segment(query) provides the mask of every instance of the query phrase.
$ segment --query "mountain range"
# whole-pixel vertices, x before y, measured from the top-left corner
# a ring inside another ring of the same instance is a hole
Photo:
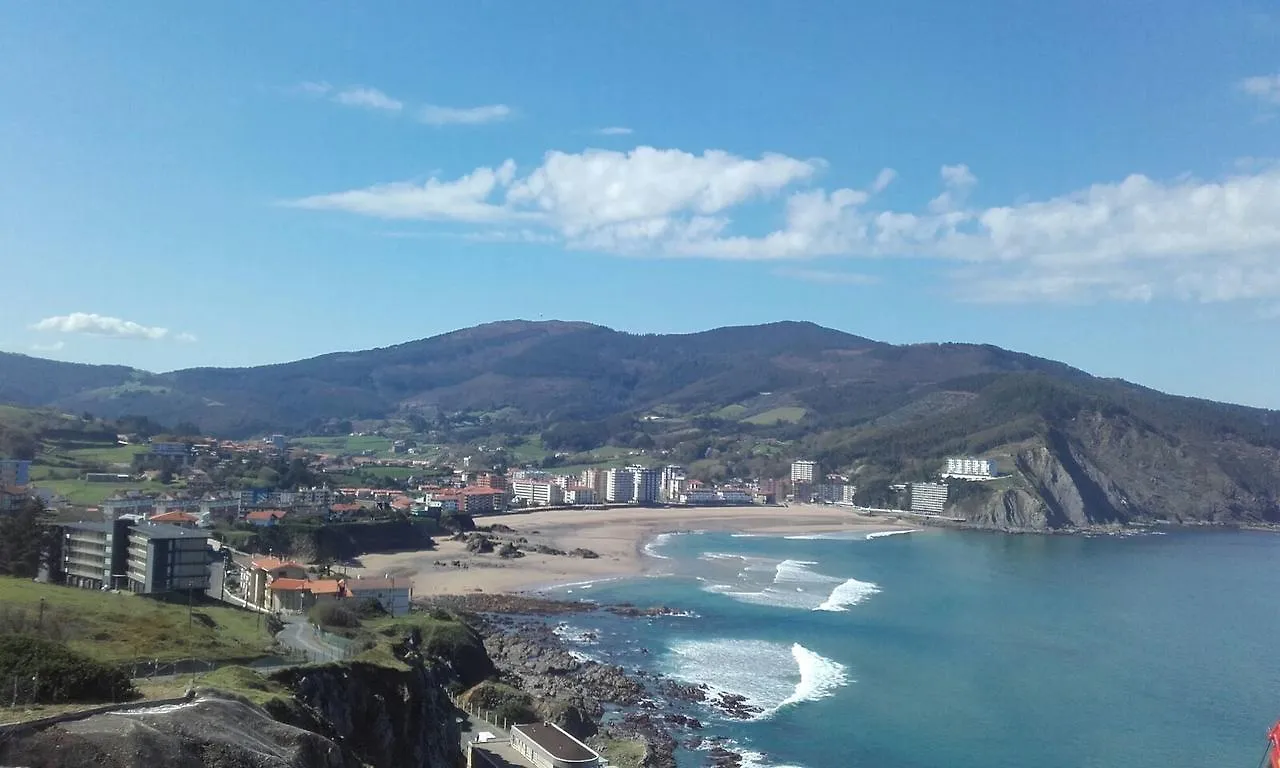
[[[791,458],[807,456],[854,479],[865,504],[893,504],[891,484],[931,477],[946,455],[975,454],[996,458],[1010,476],[1003,480],[954,486],[952,508],[975,524],[1003,528],[1070,528],[1132,522],[1280,522],[1280,413],[1160,393],[1131,383],[1092,376],[1068,365],[986,345],[958,344],[891,345],[803,322],[722,328],[693,334],[639,336],[585,323],[512,321],[487,324],[385,348],[329,354],[296,362],[248,368],[199,368],[157,374],[121,366],[87,366],[0,352],[0,402],[90,412],[102,418],[141,414],[165,423],[191,422],[207,433],[236,437],[267,432],[313,433],[359,421],[409,419],[421,427],[464,421],[473,435],[539,435],[552,450],[581,451],[611,442],[694,463],[719,476],[779,472]]]

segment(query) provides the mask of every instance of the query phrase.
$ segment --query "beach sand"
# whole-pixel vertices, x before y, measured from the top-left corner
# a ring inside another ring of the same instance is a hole
[[[615,508],[607,510],[561,510],[476,517],[477,526],[504,525],[517,531],[512,534],[494,534],[495,539],[527,538],[530,545],[544,544],[566,552],[578,548],[590,549],[600,556],[594,559],[527,552],[523,558],[501,559],[496,553],[478,554],[468,552],[463,543],[440,539],[436,550],[365,555],[360,558],[363,567],[353,571],[366,577],[385,576],[412,578],[415,596],[450,594],[530,591],[555,585],[641,575],[661,562],[643,553],[645,543],[661,533],[697,530],[754,533],[821,533],[858,530],[867,532],[911,529],[911,525],[887,517],[859,515],[848,508],[814,505],[785,506],[674,508]]]

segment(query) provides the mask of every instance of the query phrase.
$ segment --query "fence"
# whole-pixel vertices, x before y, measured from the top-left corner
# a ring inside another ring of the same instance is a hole
[[[456,708],[461,710],[473,718],[477,718],[484,721],[489,724],[500,727],[501,729],[509,734],[512,725],[519,725],[504,718],[496,718],[496,711],[470,707],[465,704],[457,697],[449,696],[452,702]]]

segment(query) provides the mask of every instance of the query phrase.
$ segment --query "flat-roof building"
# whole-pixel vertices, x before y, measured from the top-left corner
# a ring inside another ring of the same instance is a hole
[[[136,593],[147,594],[179,590],[192,590],[207,591],[210,582],[208,534],[201,531],[171,525],[143,523],[128,529],[127,577],[129,589]]]
[[[516,725],[511,728],[511,747],[540,768],[597,768],[601,762],[599,754],[559,727],[550,723]]]

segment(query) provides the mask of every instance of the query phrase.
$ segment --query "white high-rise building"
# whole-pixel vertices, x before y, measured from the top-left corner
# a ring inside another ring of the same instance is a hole
[[[936,513],[943,512],[948,496],[948,485],[941,483],[910,483],[910,500],[911,510],[915,512]]]
[[[791,466],[791,481],[793,485],[798,484],[812,484],[819,475],[818,466],[817,462],[808,460],[799,460],[793,462]]]
[[[606,501],[615,503],[632,501],[634,489],[634,475],[630,469],[612,468],[606,472],[605,481],[605,497]]]
[[[944,476],[952,476],[962,478],[990,478],[995,476],[997,472],[995,462],[990,460],[968,457],[948,457],[946,461],[946,467]]]
[[[660,470],[647,468],[639,466],[634,466],[627,468],[632,472],[633,480],[633,489],[631,501],[638,504],[651,504],[659,501],[662,485],[662,475]]]

